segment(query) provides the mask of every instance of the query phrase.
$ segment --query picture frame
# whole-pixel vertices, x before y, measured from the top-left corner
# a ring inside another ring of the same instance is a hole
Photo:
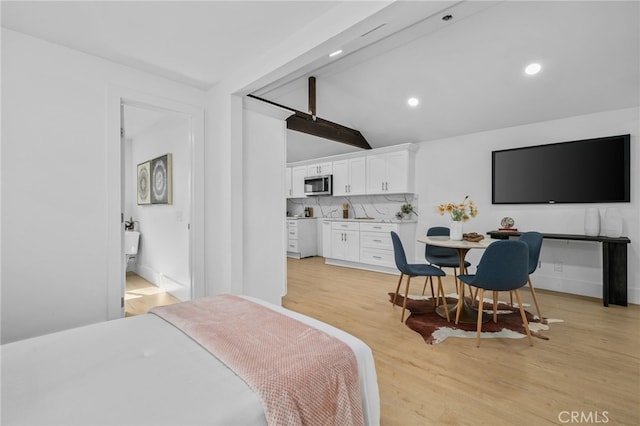
[[[151,162],[147,161],[137,165],[137,205],[146,205],[151,204],[151,181],[150,170]]]
[[[150,160],[150,200],[151,204],[172,204],[172,198],[173,194],[172,187],[172,153],[168,153],[164,155]]]

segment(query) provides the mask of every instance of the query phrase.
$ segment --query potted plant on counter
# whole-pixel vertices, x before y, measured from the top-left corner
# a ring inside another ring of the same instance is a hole
[[[411,203],[406,203],[402,205],[401,205],[400,209],[401,210],[396,213],[396,218],[400,220],[406,219],[410,219],[413,213],[417,216],[417,212],[415,212],[414,208]]]

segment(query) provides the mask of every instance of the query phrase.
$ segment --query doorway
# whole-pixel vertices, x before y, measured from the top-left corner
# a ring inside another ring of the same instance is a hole
[[[125,223],[125,241],[123,254],[125,259],[125,315],[144,312],[153,306],[189,300],[193,292],[189,260],[190,244],[189,222],[191,203],[189,191],[190,183],[190,170],[189,117],[177,112],[155,107],[123,102],[121,123],[123,128],[122,157],[123,201],[122,207]],[[165,197],[155,197],[159,188]]]
[[[126,135],[125,108],[134,107],[182,117],[188,124],[187,138],[184,143],[188,152],[183,166],[186,170],[180,179],[187,180],[186,189],[181,190],[180,196],[187,198],[186,206],[181,212],[182,218],[175,209],[171,215],[169,209],[159,210],[176,222],[182,221],[182,226],[188,230],[186,257],[188,274],[188,298],[205,296],[204,271],[204,108],[110,84],[108,88],[107,105],[107,123],[106,154],[108,191],[107,189],[108,270],[106,302],[107,320],[125,317],[125,290],[126,260],[124,254],[125,220],[129,220],[133,215],[125,218],[125,192],[126,188],[125,165]],[[168,273],[162,278],[165,284],[178,279]],[[139,255],[143,257],[144,239],[142,228]],[[128,171],[137,178],[137,168],[135,173]]]

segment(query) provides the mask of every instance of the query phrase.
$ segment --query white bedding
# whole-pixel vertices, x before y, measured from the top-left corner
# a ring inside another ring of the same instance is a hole
[[[211,354],[174,327],[155,315],[149,314],[87,326],[13,343],[2,346],[2,425],[140,425],[253,425],[266,424],[261,403],[257,395],[243,381]],[[379,425],[379,396],[374,362],[370,348],[357,338],[319,321],[254,298],[248,298],[322,330],[342,340],[353,349],[358,362],[365,423]]]

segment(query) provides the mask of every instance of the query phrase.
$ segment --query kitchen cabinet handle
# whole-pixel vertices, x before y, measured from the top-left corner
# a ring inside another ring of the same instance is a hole
[[[382,182],[381,185],[381,190],[384,191],[384,182]]]
[[[375,226],[372,228],[377,229],[382,229],[382,227],[380,226]]]
[[[376,242],[381,243],[382,243],[382,240],[376,239],[372,241]]]
[[[378,259],[382,259],[381,256],[375,256],[374,254],[373,258]]]
[[[385,190],[388,190],[388,182],[385,182]]]

